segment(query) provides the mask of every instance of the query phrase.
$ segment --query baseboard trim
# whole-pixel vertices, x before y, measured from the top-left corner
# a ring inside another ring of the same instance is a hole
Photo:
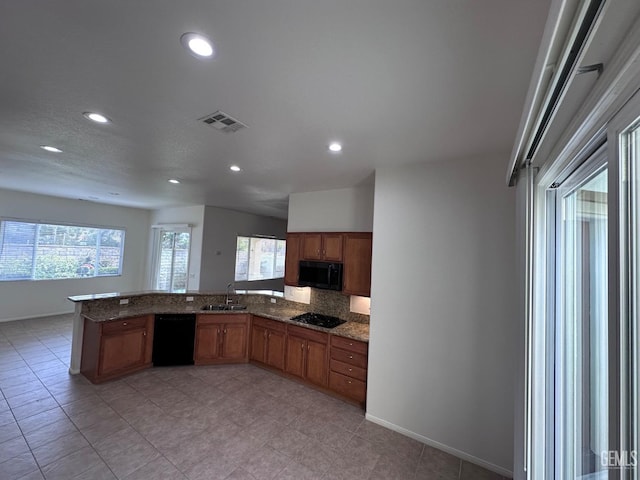
[[[80,370],[78,368],[78,370],[70,368],[69,367],[69,372],[71,375],[75,375],[80,374]]]
[[[5,318],[0,318],[0,323],[23,320],[46,317],[62,315],[69,315],[75,313],[72,309],[71,311],[66,311],[50,313],[35,315],[30,315],[21,317]]]
[[[509,478],[513,478],[513,472],[504,468],[481,459],[431,439],[372,415],[366,412],[365,419],[414,439],[430,446],[446,452],[464,460]]]

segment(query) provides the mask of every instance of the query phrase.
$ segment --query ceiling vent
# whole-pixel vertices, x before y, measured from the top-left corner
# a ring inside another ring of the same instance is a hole
[[[225,113],[220,111],[217,111],[212,114],[206,116],[198,120],[225,133],[235,132],[247,127],[247,126]]]

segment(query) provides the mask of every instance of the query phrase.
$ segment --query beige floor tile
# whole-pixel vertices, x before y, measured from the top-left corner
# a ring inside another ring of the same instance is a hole
[[[37,463],[30,452],[27,452],[0,463],[0,472],[2,472],[2,480],[16,480],[39,471]]]
[[[91,447],[85,447],[71,454],[61,458],[50,464],[42,468],[42,472],[47,480],[68,480],[81,475],[91,469],[103,464],[102,460]]]
[[[176,467],[163,457],[159,457],[146,464],[125,477],[124,480],[185,480],[186,478]]]
[[[90,445],[80,433],[76,431],[51,441],[32,450],[33,454],[41,468],[54,462],[61,458],[73,453]]]

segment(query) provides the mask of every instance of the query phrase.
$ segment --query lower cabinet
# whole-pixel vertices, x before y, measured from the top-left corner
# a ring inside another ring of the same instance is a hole
[[[146,368],[151,366],[151,359],[153,340],[153,333],[154,315],[148,315],[125,319],[102,322],[94,322],[85,318],[82,350],[81,373],[93,383],[98,383]]]
[[[197,315],[196,320],[196,328],[194,358],[195,364],[236,363],[242,363],[248,361],[248,341],[249,317],[245,314],[217,314],[213,315]]]
[[[328,385],[328,334],[306,328],[289,325],[286,346],[286,364],[285,371],[290,374],[301,378],[314,384],[325,387]]]
[[[330,361],[329,388],[342,396],[346,397],[359,403],[364,404],[366,400],[366,389],[368,358],[368,344],[366,343],[342,337],[331,336]]]
[[[286,327],[284,323],[271,320],[261,317],[253,316],[250,347],[250,359],[280,370],[284,370],[285,366],[285,349]]]

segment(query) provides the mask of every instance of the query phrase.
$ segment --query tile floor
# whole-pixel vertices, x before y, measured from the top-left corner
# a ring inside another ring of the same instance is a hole
[[[104,385],[94,386],[82,377],[68,375],[72,316],[64,316],[0,323],[0,479],[80,479],[95,480],[120,479],[132,480],[215,479],[239,480],[288,479],[386,479],[498,479],[502,477],[365,420],[360,409],[251,365],[154,368]]]

